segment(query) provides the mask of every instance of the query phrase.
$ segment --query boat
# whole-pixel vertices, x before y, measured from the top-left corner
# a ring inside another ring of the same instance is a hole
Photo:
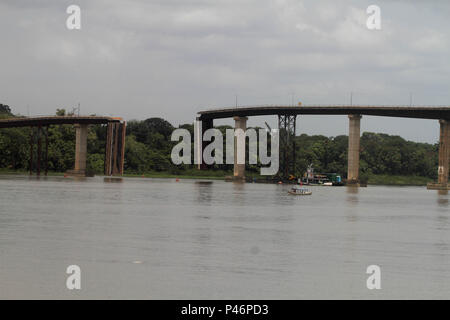
[[[300,188],[296,186],[295,186],[287,193],[294,195],[311,195],[312,193],[309,189],[305,188]]]
[[[326,186],[340,186],[344,185],[344,184],[340,175],[336,173],[326,173],[322,174],[318,173],[314,173],[314,169],[311,163],[302,178],[300,177],[298,182],[305,185]]]

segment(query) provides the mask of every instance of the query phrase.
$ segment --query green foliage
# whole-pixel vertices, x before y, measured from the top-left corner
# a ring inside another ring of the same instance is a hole
[[[104,171],[104,158],[105,157],[100,154],[96,153],[92,154],[88,154],[87,159],[87,165],[86,163],[88,173],[97,174],[102,174]]]
[[[170,158],[170,154],[160,152],[157,150],[153,150],[150,146],[145,144],[141,142],[136,141],[136,137],[133,135],[129,135],[126,137],[125,152],[125,162],[124,166],[126,171],[132,173],[142,173],[152,171],[164,171],[169,170],[174,166],[171,162]]]
[[[9,106],[7,105],[0,104],[0,114],[12,115],[11,114],[11,110]]]
[[[49,127],[49,135],[48,137],[49,141],[48,164],[49,170],[59,172],[64,172],[68,170],[73,168],[74,163],[75,159],[75,129],[70,125],[62,125],[58,126],[53,126]]]
[[[338,136],[329,138],[321,135],[309,136],[305,134],[296,137],[296,161],[297,175],[302,175],[306,170],[309,164],[313,164],[316,172],[333,172],[342,173],[346,171],[347,161],[348,136]]]
[[[0,168],[7,168],[13,170],[17,170],[25,168],[28,168],[29,156],[29,152],[28,148],[29,142],[29,128],[10,128],[6,129],[0,129]]]
[[[430,180],[428,177],[412,175],[403,176],[399,175],[392,175],[382,174],[378,175],[370,174],[372,175],[367,175],[367,179],[370,184],[391,185],[410,185],[423,186],[430,182]]]
[[[124,166],[126,171],[131,172],[138,173],[147,171],[148,169],[149,154],[150,152],[149,148],[143,143],[136,141],[136,137],[133,135],[129,135],[126,137],[125,150],[125,161]]]
[[[133,134],[135,137],[137,142],[144,143],[151,147],[158,149],[161,149],[168,146],[167,142],[169,141],[174,128],[170,123],[163,119],[159,118],[152,118],[142,121],[138,121],[134,120],[127,123],[127,134]]]
[[[66,110],[64,109],[57,109],[56,112],[56,116],[65,116],[66,114]]]
[[[408,141],[398,136],[392,136],[385,134],[380,134],[365,132],[361,138],[361,149],[362,169],[370,174],[413,175],[423,176],[432,178],[436,178],[437,173],[438,151],[437,145],[433,145]]]

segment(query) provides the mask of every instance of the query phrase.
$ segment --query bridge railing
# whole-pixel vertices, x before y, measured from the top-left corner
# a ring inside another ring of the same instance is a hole
[[[204,108],[202,112],[239,109],[262,108],[278,107],[279,108],[290,108],[315,107],[322,108],[326,107],[347,108],[351,107],[358,108],[420,108],[450,108],[450,105],[375,105],[353,104],[309,104],[293,105],[271,104],[263,104],[261,105],[248,105],[225,107],[218,107],[205,109]]]

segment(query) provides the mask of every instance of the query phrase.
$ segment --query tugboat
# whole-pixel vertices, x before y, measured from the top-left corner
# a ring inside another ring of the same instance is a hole
[[[306,184],[304,185],[331,186],[340,186],[344,185],[344,184],[340,175],[336,173],[315,174],[314,171],[312,164],[310,164],[307,169],[307,171],[304,175],[303,178],[299,179],[299,183]]]
[[[297,186],[294,186],[288,193],[292,195],[312,195],[312,193],[309,189],[305,188],[301,188]]]

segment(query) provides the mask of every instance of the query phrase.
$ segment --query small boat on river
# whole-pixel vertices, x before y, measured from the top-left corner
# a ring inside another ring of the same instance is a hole
[[[301,188],[297,186],[295,186],[287,193],[294,195],[312,195],[312,193],[309,189],[305,188]]]

